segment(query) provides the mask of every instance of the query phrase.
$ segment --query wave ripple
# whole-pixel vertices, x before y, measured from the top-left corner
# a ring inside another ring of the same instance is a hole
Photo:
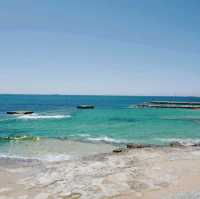
[[[30,115],[24,115],[16,117],[19,119],[31,120],[44,119],[58,119],[69,118],[72,116],[70,115],[43,115],[34,114]]]

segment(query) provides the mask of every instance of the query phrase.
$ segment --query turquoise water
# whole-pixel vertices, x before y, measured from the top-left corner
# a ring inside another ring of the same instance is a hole
[[[48,151],[48,155],[56,151],[58,155],[67,152],[67,143],[62,141],[80,141],[86,143],[102,143],[121,144],[131,142],[135,142],[157,144],[165,144],[173,140],[182,140],[187,142],[192,141],[198,141],[200,138],[200,110],[174,109],[149,109],[129,108],[129,106],[155,100],[200,101],[200,98],[166,97],[128,97],[106,96],[70,96],[54,95],[50,96],[36,95],[0,95],[0,154],[14,155],[18,154],[23,155],[25,150],[29,147],[32,152],[37,149],[39,154],[39,148],[38,143],[43,143],[45,139],[45,148],[43,145],[43,152]],[[14,110],[31,110],[35,112],[33,115],[19,116],[6,115],[6,111],[12,111]],[[80,104],[92,104],[96,105],[96,109],[86,110],[79,110],[75,108]],[[64,149],[60,150],[62,143],[66,143]],[[35,148],[30,148],[33,144]],[[60,143],[55,142],[56,140]]]

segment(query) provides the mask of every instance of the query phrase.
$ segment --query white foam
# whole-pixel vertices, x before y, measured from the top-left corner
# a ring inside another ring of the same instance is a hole
[[[178,142],[186,146],[190,146],[194,144],[200,143],[200,139],[184,138],[186,139],[182,138],[156,138],[158,139],[154,139],[156,140],[167,143],[174,142]]]
[[[60,161],[73,159],[74,158],[70,155],[65,154],[61,154],[57,155],[52,154],[50,155],[45,155],[47,156],[37,158],[37,159],[42,160],[48,161],[51,162]]]
[[[81,133],[83,134],[76,134],[78,135],[74,134],[69,135],[69,137],[79,137],[83,138],[87,137],[85,138],[90,137],[91,137],[91,135],[86,133]]]
[[[25,115],[19,116],[16,118],[21,119],[26,119],[26,120],[30,119],[34,120],[39,119],[58,119],[69,118],[72,116],[70,115],[44,115],[32,114],[30,115]]]
[[[81,134],[78,134],[78,136],[83,137],[90,137],[92,135],[88,134],[83,134],[85,133]]]
[[[101,137],[93,137],[92,135],[85,133],[86,134],[82,133],[84,134],[79,134],[69,135],[69,137],[77,137],[81,139],[81,140],[85,140],[95,142],[99,142],[114,143],[125,143],[128,141],[122,140],[120,140],[114,139],[110,137],[105,136]]]
[[[4,154],[0,154],[0,158],[7,158],[21,160],[25,160],[23,161],[30,160],[38,160],[43,161],[54,162],[59,161],[70,160],[76,157],[71,155],[63,154],[52,154],[40,156],[30,156],[16,155]]]
[[[127,141],[123,140],[118,140],[105,136],[103,137],[88,137],[87,140],[90,141],[99,142],[114,143],[124,143]]]

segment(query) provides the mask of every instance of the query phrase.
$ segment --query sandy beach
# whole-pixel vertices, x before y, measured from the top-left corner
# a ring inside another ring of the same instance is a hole
[[[34,160],[22,160],[1,158],[0,163],[0,199],[60,199],[95,199],[130,199],[134,198],[145,199],[179,199],[200,198],[200,147],[157,147],[153,148],[129,149],[119,153],[107,153],[91,156],[84,157],[80,159],[56,162],[49,162]]]

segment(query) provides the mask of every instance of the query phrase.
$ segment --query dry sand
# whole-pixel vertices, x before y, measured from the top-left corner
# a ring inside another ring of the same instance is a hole
[[[181,148],[171,147],[155,148],[131,149],[118,154],[104,154],[86,157],[78,160],[73,160],[58,162],[48,162],[7,159],[0,159],[0,199],[79,199],[150,199],[196,199],[200,198],[200,148],[196,147],[187,147]]]

